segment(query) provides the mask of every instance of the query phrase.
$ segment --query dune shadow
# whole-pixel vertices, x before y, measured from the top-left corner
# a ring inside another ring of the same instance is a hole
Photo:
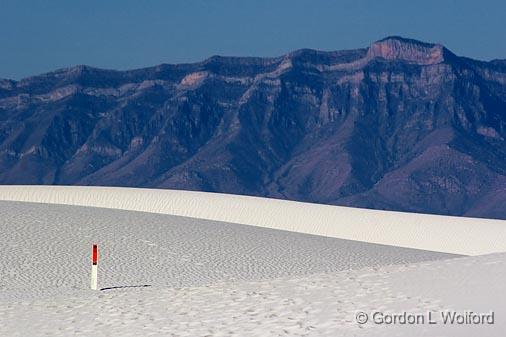
[[[151,287],[151,285],[147,284],[143,285],[130,285],[120,286],[116,286],[101,288],[100,291],[111,290],[117,289],[132,288],[140,288]]]

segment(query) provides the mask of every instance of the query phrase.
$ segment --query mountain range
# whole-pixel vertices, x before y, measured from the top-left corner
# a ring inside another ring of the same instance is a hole
[[[506,60],[480,61],[456,55],[443,46],[394,36],[373,43],[367,48],[339,51],[298,50],[280,57],[266,58],[215,56],[199,63],[158,66],[128,71],[103,70],[87,66],[77,66],[19,80],[0,80],[0,184],[50,184],[128,186],[194,190],[251,195],[329,204],[392,210],[506,219]]]

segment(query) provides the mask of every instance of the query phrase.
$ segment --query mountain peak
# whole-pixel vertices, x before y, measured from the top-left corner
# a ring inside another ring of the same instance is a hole
[[[432,47],[436,45],[435,43],[426,42],[415,39],[407,38],[401,36],[395,35],[391,35],[393,36],[388,36],[384,38],[374,42],[375,43],[377,43],[389,41],[398,41],[399,43],[408,44],[418,45],[428,47]]]
[[[439,44],[432,44],[396,36],[391,36],[375,42],[368,48],[368,58],[374,58],[379,57],[388,60],[402,60],[411,63],[423,65],[436,64],[444,61],[444,47]]]

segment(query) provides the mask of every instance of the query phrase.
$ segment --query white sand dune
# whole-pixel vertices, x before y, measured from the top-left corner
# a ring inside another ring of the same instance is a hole
[[[315,336],[337,329],[330,325],[335,314],[340,318],[344,313],[332,310],[329,314],[319,314],[327,304],[320,301],[330,283],[321,283],[319,277],[340,271],[359,270],[368,266],[368,273],[386,266],[421,261],[453,258],[455,255],[360,242],[257,227],[169,215],[90,207],[7,201],[0,201],[0,245],[2,252],[0,263],[0,336],[239,336],[271,336],[279,332],[286,336],[297,336],[300,329],[312,328],[312,320],[305,322],[307,314],[319,316],[318,329],[311,334]],[[100,249],[99,272],[99,292],[89,290],[90,264],[90,250],[92,242],[98,242]],[[343,276],[343,292],[352,286],[353,277]],[[316,278],[291,280],[309,274],[322,274]],[[314,305],[315,311],[307,309],[307,305]],[[309,304],[315,294],[315,303]],[[329,318],[328,324],[321,320]]]
[[[21,201],[0,201],[0,336],[316,336],[504,336],[506,308],[506,253],[469,257],[461,257],[441,252],[449,250],[476,254],[485,251],[487,243],[497,250],[504,249],[504,221],[373,211],[246,197],[193,192],[112,188],[66,187],[9,187],[0,187],[0,199]],[[357,324],[356,311],[362,311],[371,316],[374,312],[422,314],[432,311],[439,324],[398,325]],[[495,313],[494,325],[444,325],[438,315],[446,310],[462,312]],[[102,291],[89,291],[91,244],[96,242],[100,246],[99,285]],[[399,247],[394,246],[436,247],[439,252]],[[364,239],[359,241],[339,239],[337,235]],[[391,245],[371,243],[384,240]],[[376,223],[384,232],[372,229]]]
[[[257,227],[168,215],[89,207],[19,202],[0,201],[0,245],[2,252],[0,263],[0,300],[21,300],[42,298],[59,294],[71,295],[89,289],[90,251],[92,243],[98,243],[100,251],[99,278],[99,288],[141,286],[145,285],[154,286],[185,287],[207,285],[219,282],[269,279],[285,276],[295,276],[318,273],[449,258],[454,255],[324,237]]]
[[[503,337],[506,330],[505,316],[506,312],[506,253],[427,262],[415,264],[380,267],[260,281],[218,283],[202,287],[172,288],[161,287],[112,289],[100,292],[90,291],[70,296],[20,301],[0,301],[0,336],[192,336],[238,336],[242,337],[285,336],[328,337],[343,336],[398,337],[409,336],[473,336]],[[398,314],[404,312],[411,314],[420,314],[427,318],[429,310],[437,324],[428,324],[428,319],[421,325],[378,325],[370,321],[375,312]],[[442,323],[441,313],[447,311],[459,312],[494,313],[494,324],[463,325]],[[364,311],[369,317],[369,322],[360,326],[356,320],[357,311]]]
[[[96,187],[42,186],[0,186],[0,200],[22,201],[110,208],[168,214],[264,227],[351,240],[465,255],[475,255],[506,251],[506,221],[476,218],[456,217],[362,209],[233,195],[184,191],[128,188]]]

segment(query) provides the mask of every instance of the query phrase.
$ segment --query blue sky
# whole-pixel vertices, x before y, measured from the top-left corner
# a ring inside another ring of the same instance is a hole
[[[458,1],[446,0],[432,1],[357,0],[353,1],[319,0],[143,0],[0,0],[0,78],[20,78],[76,64],[85,64],[104,68],[127,69],[166,63],[194,62],[213,55],[258,56],[275,56],[300,48],[334,50],[364,47],[374,41],[390,35],[399,35],[431,42],[442,43],[458,54],[484,60],[506,57],[506,26],[505,22],[506,0]]]

